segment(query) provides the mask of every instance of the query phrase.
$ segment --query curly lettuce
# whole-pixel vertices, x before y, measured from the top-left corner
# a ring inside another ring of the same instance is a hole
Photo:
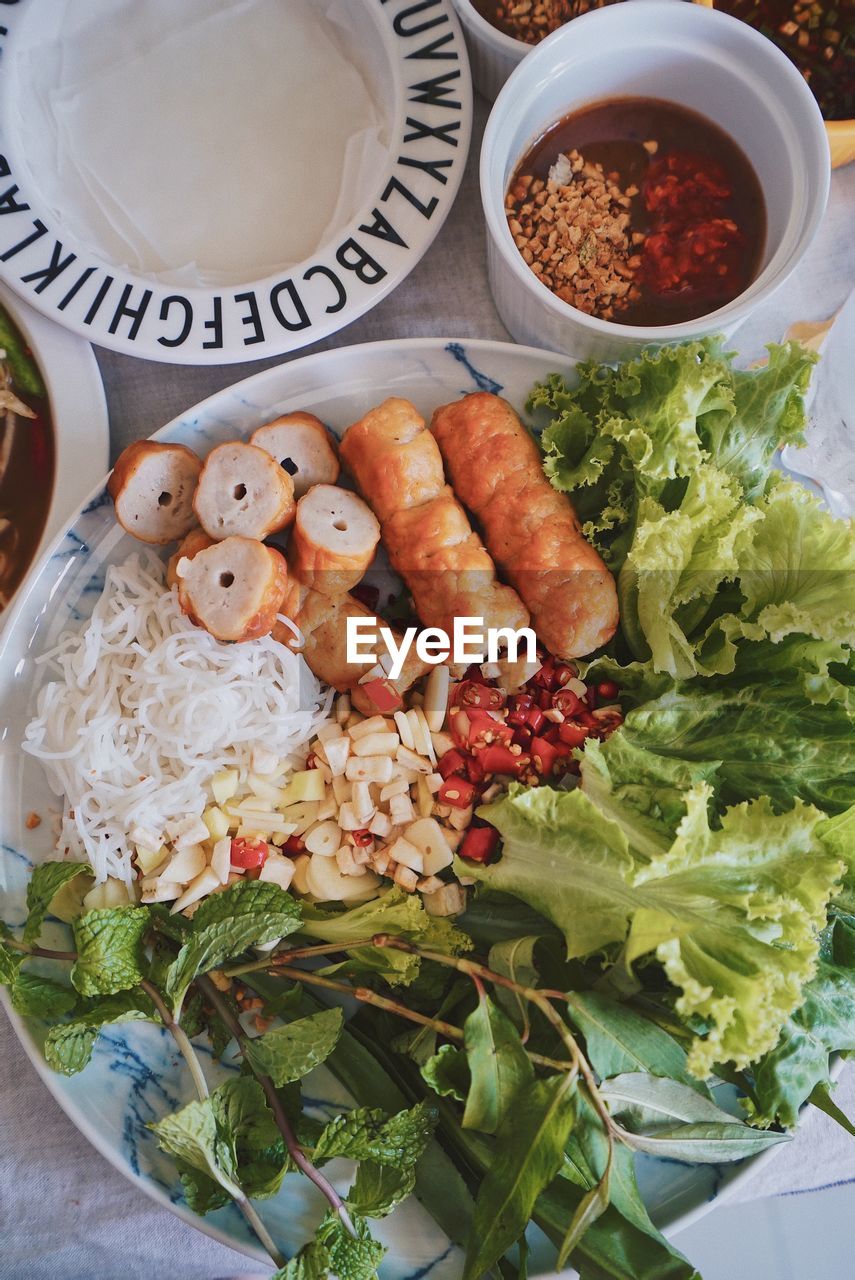
[[[670,839],[667,818],[624,805],[621,815],[611,815],[583,790],[570,792],[514,787],[504,799],[479,811],[503,835],[503,857],[493,865],[466,864],[466,872],[490,889],[518,896],[562,930],[569,958],[589,956],[620,944],[626,964],[653,955],[679,992],[676,1010],[691,1027],[704,1026],[694,1037],[689,1054],[689,1068],[701,1078],[723,1062],[744,1067],[774,1047],[786,1022],[802,1003],[805,986],[815,975],[828,905],[855,864],[855,824],[835,825],[835,839],[824,840],[829,824],[819,810],[798,800],[787,813],[776,813],[766,798],[726,808],[716,828],[709,821],[711,786],[699,780],[682,793],[682,814]]]

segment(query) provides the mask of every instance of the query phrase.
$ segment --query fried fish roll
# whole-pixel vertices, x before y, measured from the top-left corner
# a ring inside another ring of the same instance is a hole
[[[281,609],[288,585],[287,562],[279,552],[255,540],[238,536],[231,536],[179,559],[175,569],[180,607],[193,622],[221,641],[242,642],[270,633]]]
[[[372,511],[357,494],[334,485],[317,484],[298,501],[296,516],[289,543],[289,561],[294,575],[302,583],[327,596],[343,596],[360,581],[373,558],[380,535],[380,527]]]
[[[191,529],[195,520],[192,504],[202,465],[200,458],[190,449],[180,444],[141,440],[129,445],[120,455],[108,481],[108,491],[114,502],[117,521],[126,531],[142,541],[157,545],[165,545],[184,537]]]
[[[430,424],[456,493],[481,524],[488,549],[530,610],[533,625],[542,643],[557,656],[569,658],[586,656],[606,643],[616,630],[619,615],[615,582],[600,557],[582,535],[578,518],[569,500],[552,488],[544,475],[538,447],[508,402],[490,393],[476,393],[437,409]]]
[[[178,584],[177,566],[182,558],[193,559],[198,552],[212,546],[214,541],[199,527],[195,527],[185,536],[174,553],[169,559],[167,565],[166,578],[167,586],[172,587]]]
[[[333,485],[337,481],[340,471],[335,445],[323,423],[311,413],[297,411],[282,416],[254,431],[250,438],[250,443],[270,454],[291,477],[296,499],[300,498],[312,487],[319,484]]]
[[[220,539],[235,535],[262,540],[293,522],[295,510],[294,489],[291,478],[266,451],[240,441],[232,441],[218,446],[209,454],[202,469],[193,502],[193,506],[198,522],[211,538]]]
[[[511,627],[517,631],[529,623],[527,610],[514,590],[498,582],[492,560],[451,489],[446,485],[440,450],[412,403],[392,398],[370,412],[347,430],[341,448],[342,458],[380,520],[383,539],[393,565],[412,591],[417,612],[423,623],[451,631],[455,616],[480,617],[486,628]]]
[[[352,596],[329,597],[292,579],[280,611],[298,628],[303,640],[302,646],[292,630],[282,622],[277,622],[273,629],[274,638],[294,649],[298,649],[315,675],[341,692],[351,690],[355,702],[362,710],[359,682],[379,661],[385,650],[381,643],[371,657],[351,664],[347,659],[347,618],[357,618],[371,621],[376,631],[385,623]],[[402,694],[429,669],[410,649],[400,676],[391,685]],[[364,708],[375,714],[377,709],[365,698]]]
[[[513,589],[497,581],[493,562],[451,489],[447,485],[438,496],[420,506],[400,510],[387,520],[383,529],[385,543],[391,562],[408,583],[418,616],[428,625],[440,627],[451,634],[455,617],[483,617],[488,627],[509,627],[515,630],[528,625],[529,618],[523,603]]]
[[[340,456],[382,524],[399,509],[417,506],[439,495],[446,485],[441,456],[419,413],[408,400],[392,397],[372,409],[360,420],[349,427],[340,445]]]

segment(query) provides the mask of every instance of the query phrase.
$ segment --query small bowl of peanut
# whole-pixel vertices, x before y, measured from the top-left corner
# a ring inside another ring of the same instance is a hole
[[[501,318],[516,341],[598,360],[625,359],[646,347],[717,333],[728,335],[784,282],[801,260],[822,219],[831,175],[823,119],[812,93],[791,61],[771,42],[740,21],[707,7],[664,0],[636,0],[631,4],[594,10],[554,32],[522,61],[499,94],[488,121],[481,152],[481,192],[486,224],[490,286]]]

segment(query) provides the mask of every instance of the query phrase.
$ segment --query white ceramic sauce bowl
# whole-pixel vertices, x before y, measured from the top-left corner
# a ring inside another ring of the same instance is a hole
[[[762,302],[768,299],[797,267],[819,226],[827,200],[830,176],[829,150],[822,117],[810,90],[792,63],[769,41],[744,23],[712,9],[668,0],[637,0],[590,12],[555,32],[521,62],[501,91],[488,120],[481,151],[480,182],[487,232],[488,268],[492,294],[503,323],[518,342],[558,350],[578,358],[623,359],[643,348],[715,333],[730,334]],[[594,318],[558,299],[529,269],[512,239],[503,204],[512,174],[535,140],[567,114],[596,101],[634,96],[666,99],[701,113],[725,130],[743,150],[756,172],[766,202],[767,232],[761,267],[753,282],[733,302],[691,322],[666,326],[631,326]]]
[[[469,57],[473,83],[477,91],[489,101],[493,101],[512,72],[527,54],[534,47],[499,30],[478,12],[471,0],[452,0],[463,30]]]

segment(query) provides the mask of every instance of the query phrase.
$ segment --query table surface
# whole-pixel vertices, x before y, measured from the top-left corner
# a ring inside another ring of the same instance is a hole
[[[0,1101],[0,1277],[19,1280],[111,1280],[120,1273],[129,1280],[165,1273],[177,1280],[202,1280],[260,1271],[240,1255],[197,1232],[151,1202],[92,1149],[52,1099],[24,1055],[5,1017],[0,1016],[0,1059],[4,1067]],[[296,355],[367,341],[415,336],[472,337],[510,340],[494,308],[488,287],[477,175],[478,153],[488,107],[478,98],[472,148],[461,191],[447,222],[427,255],[403,284],[378,307],[336,335]],[[778,339],[794,320],[821,320],[838,311],[855,284],[855,164],[834,175],[828,211],[819,235],[795,275],[736,335],[733,343],[745,360],[757,358],[766,342]],[[272,364],[274,360],[213,368],[169,366],[96,350],[110,409],[111,459],[131,440],[147,435],[204,397]],[[855,1155],[848,1156],[830,1121],[818,1115],[801,1138],[751,1184],[748,1193],[765,1195],[843,1182],[855,1177]],[[747,1273],[740,1264],[742,1230],[724,1230],[725,1218],[743,1210],[717,1208],[714,1223],[722,1222],[717,1244],[707,1250],[704,1280],[728,1280]],[[812,1272],[811,1280],[842,1280],[850,1271],[835,1269]],[[801,1200],[794,1218],[803,1233],[811,1227]],[[794,1274],[778,1262],[762,1278]],[[703,1246],[702,1224],[689,1232]],[[752,1268],[750,1280],[761,1280],[761,1271]],[[846,1203],[851,1216],[855,1197]]]

